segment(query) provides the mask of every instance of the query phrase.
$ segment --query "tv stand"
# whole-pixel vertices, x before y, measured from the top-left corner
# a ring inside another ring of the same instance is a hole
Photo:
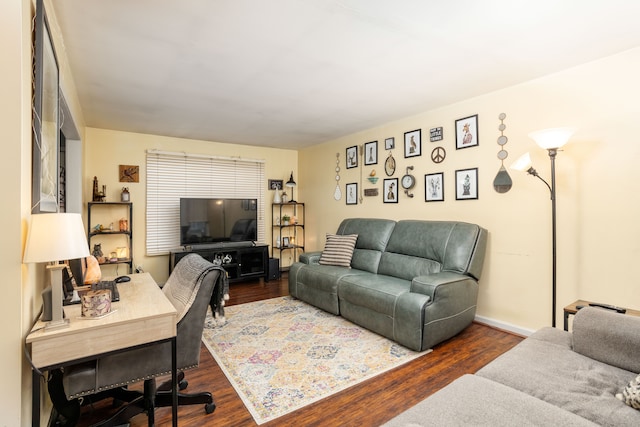
[[[252,242],[218,242],[220,243],[189,246],[185,246],[175,249],[170,252],[169,264],[169,274],[173,269],[180,259],[191,253],[196,253],[200,255],[205,259],[211,262],[215,260],[220,260],[224,269],[227,273],[230,283],[255,278],[269,280],[268,273],[268,254],[269,246],[262,244],[255,244]]]

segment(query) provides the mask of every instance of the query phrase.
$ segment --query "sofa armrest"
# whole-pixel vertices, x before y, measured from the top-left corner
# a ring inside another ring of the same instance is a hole
[[[430,298],[424,309],[424,320],[422,349],[429,348],[455,335],[469,325],[475,317],[478,293],[478,284],[474,278],[461,274],[450,272],[442,272],[434,274],[416,277],[411,281],[411,292],[423,294]]]
[[[440,287],[457,283],[466,280],[474,280],[465,275],[451,272],[441,272],[433,274],[415,277],[412,281],[410,289],[410,292],[420,293],[429,296],[433,301],[435,298],[437,289]]]
[[[573,323],[573,350],[592,359],[633,372],[640,372],[640,359],[638,355],[640,351],[640,317],[626,315],[603,309],[592,307],[581,308],[576,314]]]
[[[299,255],[299,261],[304,264],[318,264],[322,253],[321,251],[316,251],[314,252],[309,252],[303,253]]]

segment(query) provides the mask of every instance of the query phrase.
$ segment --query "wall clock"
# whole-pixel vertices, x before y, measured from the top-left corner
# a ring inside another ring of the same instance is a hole
[[[393,157],[391,151],[390,151],[388,156],[385,162],[385,172],[387,176],[391,176],[395,173],[396,165],[395,159]]]
[[[413,194],[409,192],[415,186],[416,182],[415,177],[408,172],[411,170],[413,170],[414,166],[407,166],[405,175],[403,176],[401,180],[401,184],[404,189],[406,195],[410,198],[414,196]]]

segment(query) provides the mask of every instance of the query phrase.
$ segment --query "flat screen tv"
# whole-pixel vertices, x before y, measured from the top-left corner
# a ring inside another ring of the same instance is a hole
[[[252,242],[257,240],[257,199],[204,198],[180,198],[180,245],[187,245],[208,244],[230,242]]]

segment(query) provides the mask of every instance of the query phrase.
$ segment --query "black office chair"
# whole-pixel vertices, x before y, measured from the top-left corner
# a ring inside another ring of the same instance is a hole
[[[168,406],[172,405],[171,380],[156,388],[155,377],[171,373],[171,342],[166,342],[104,357],[98,360],[65,368],[61,381],[67,399],[79,408],[80,403],[77,399],[82,398],[82,404],[92,403],[105,398],[114,398],[116,402],[129,402],[110,419],[96,425],[103,426],[115,426],[125,424],[132,417],[143,412],[147,412],[149,425],[154,425],[154,407]],[[162,290],[178,311],[177,338],[177,360],[179,389],[183,390],[187,385],[182,370],[198,366],[206,312],[209,305],[216,311],[220,309],[223,296],[228,290],[226,275],[222,269],[205,260],[197,254],[190,254],[179,261]],[[178,393],[178,405],[203,404],[208,415],[216,409],[212,395],[207,392],[193,394]],[[144,380],[144,392],[131,391],[126,385]],[[70,425],[74,424],[74,415],[67,415]],[[56,402],[52,394],[55,407]]]

